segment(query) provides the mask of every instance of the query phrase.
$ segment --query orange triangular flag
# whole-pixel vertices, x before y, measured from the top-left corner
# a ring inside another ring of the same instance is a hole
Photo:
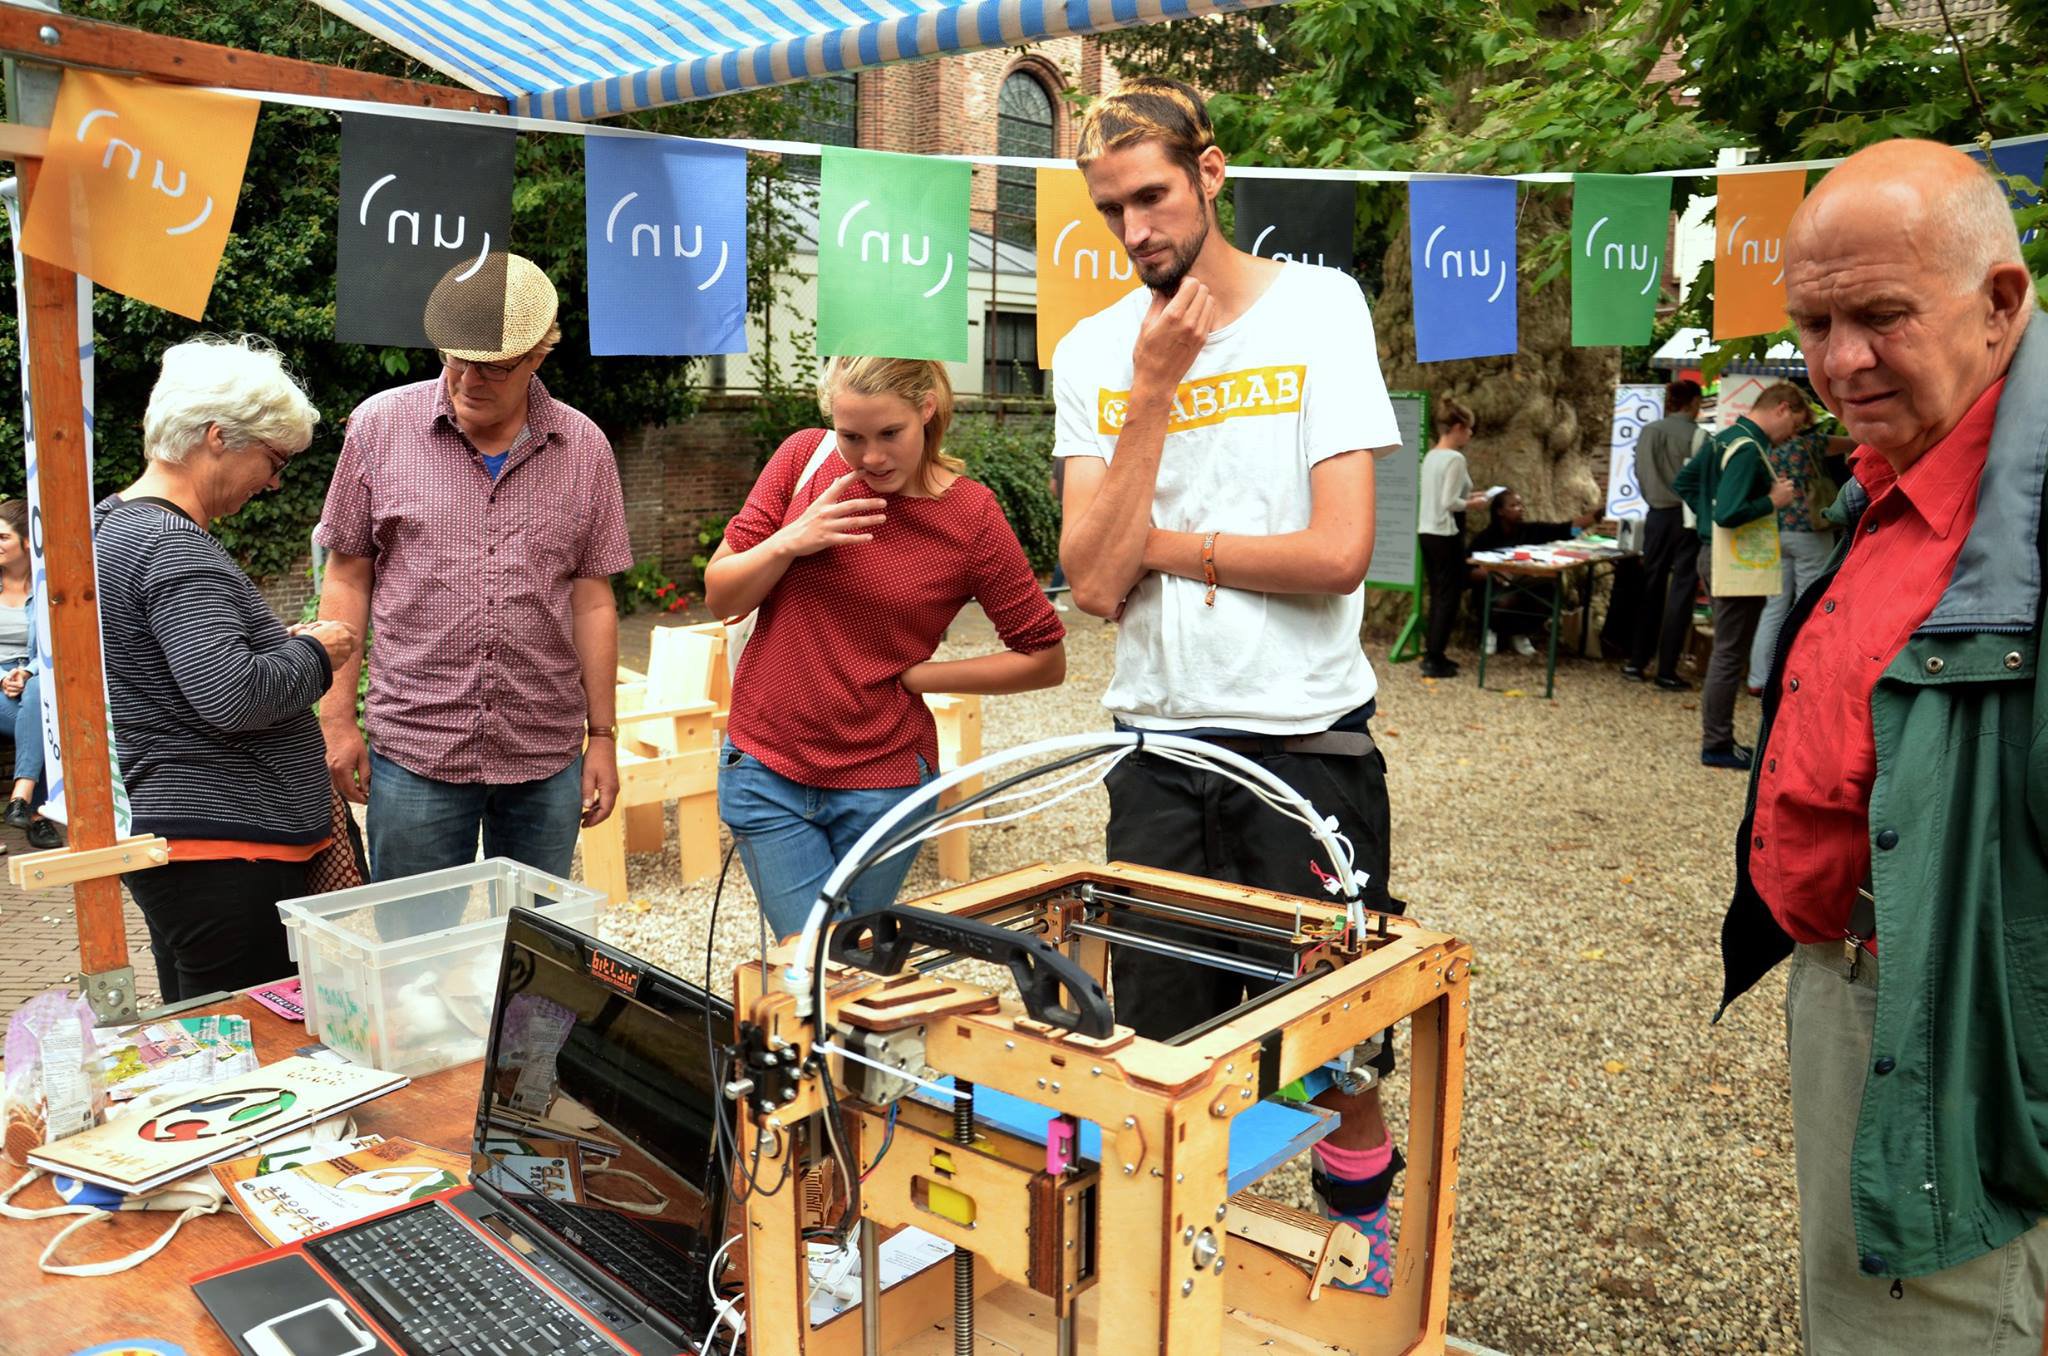
[[[52,121],[48,148],[23,227],[22,252],[87,276],[104,287],[195,320],[202,318],[231,226],[259,108],[256,101],[79,70],[65,72]]]
[[[1041,168],[1036,171],[1037,341],[1039,367],[1050,370],[1056,345],[1079,321],[1097,313],[1141,285],[1126,251],[1102,221],[1079,170]]]
[[[1717,340],[1777,332],[1786,326],[1783,243],[1790,220],[1803,198],[1806,174],[1801,170],[1720,176],[1717,186],[1713,337]]]

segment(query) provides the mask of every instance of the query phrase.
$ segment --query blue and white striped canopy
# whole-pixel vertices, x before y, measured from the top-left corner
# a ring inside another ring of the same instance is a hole
[[[912,59],[1259,7],[1274,0],[536,0],[316,0],[321,6],[465,85],[507,98],[514,113],[537,117],[591,119]]]

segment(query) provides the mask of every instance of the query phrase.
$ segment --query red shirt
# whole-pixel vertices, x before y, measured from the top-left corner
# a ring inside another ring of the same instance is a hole
[[[537,376],[529,384],[526,440],[513,449],[494,482],[476,448],[456,425],[444,383],[438,378],[371,396],[352,414],[315,540],[333,551],[374,558],[368,731],[378,752],[418,774],[445,782],[503,784],[537,780],[561,771],[581,749],[587,709],[570,617],[572,579],[605,577],[631,566],[617,463],[607,439],[591,420],[549,396]]]
[[[928,707],[897,682],[903,670],[930,658],[951,622],[970,599],[981,604],[1008,649],[1027,654],[1049,649],[1065,635],[993,493],[979,483],[961,476],[937,499],[884,495],[886,520],[869,543],[831,548],[793,561],[761,606],[735,678],[727,733],[733,744],[784,777],[813,787],[876,790],[917,784],[919,756],[935,772],[938,766],[936,728]],[[725,541],[736,553],[757,546],[850,469],[837,453],[829,454],[806,485],[794,484],[824,435],[822,430],[805,430],[787,438],[763,471],[743,508],[725,527]]]
[[[1748,863],[1753,883],[1784,931],[1798,943],[1817,943],[1843,939],[1855,892],[1868,875],[1871,854],[1868,808],[1877,765],[1870,700],[1879,678],[1941,599],[1976,516],[1978,490],[2003,379],[1982,394],[1955,429],[1900,473],[1867,446],[1853,453],[1853,473],[1871,497],[1843,563],[1793,641],[1783,666],[1775,715],[1758,777]]]

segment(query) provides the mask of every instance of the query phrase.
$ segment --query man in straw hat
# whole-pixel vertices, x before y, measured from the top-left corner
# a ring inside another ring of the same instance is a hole
[[[474,861],[479,848],[566,877],[580,829],[610,815],[619,785],[615,748],[617,617],[609,576],[631,565],[617,465],[608,440],[589,418],[550,396],[536,372],[560,338],[555,287],[531,260],[504,253],[467,278],[452,270],[429,299],[424,328],[439,347],[440,374],[366,399],[351,417],[315,540],[330,551],[319,614],[374,632],[365,743],[355,721],[356,664],[339,671],[321,709],[330,774],[343,797],[368,804],[368,845],[373,879],[384,880]],[[502,326],[493,294],[502,285]]]
[[[1789,954],[1787,1034],[1800,1213],[1802,1324],[1809,1353],[2039,1353],[2048,1261],[2048,1019],[2048,671],[2039,654],[2048,545],[2048,339],[2003,187],[1962,153],[1924,141],[1890,141],[1860,151],[1831,172],[1796,212],[1785,240],[1786,301],[1817,394],[1859,443],[1839,501],[1845,538],[1789,613],[1768,679],[1748,812],[1737,837],[1736,889],[1722,932],[1725,1007]]]
[[[1377,681],[1360,645],[1363,579],[1372,552],[1373,454],[1400,444],[1392,406],[1381,379],[1367,302],[1351,277],[1327,268],[1258,258],[1236,249],[1218,227],[1215,204],[1227,168],[1198,95],[1179,81],[1135,79],[1089,108],[1076,155],[1094,202],[1146,285],[1076,326],[1055,351],[1056,455],[1067,460],[1061,557],[1077,607],[1122,621],[1106,704],[1122,726],[1204,738],[1253,758],[1308,796],[1350,841],[1368,908],[1399,911],[1387,888],[1389,811],[1383,758],[1369,733]],[[1236,782],[1141,752],[1110,773],[1109,857],[1292,894],[1328,898],[1315,841]],[[1393,1265],[1387,1196],[1399,1163],[1380,1113],[1376,1080],[1393,1065],[1391,1045],[1305,1090],[1343,1118],[1338,1130],[1317,1146],[1313,1185],[1327,1213],[1357,1226],[1372,1246],[1364,1289],[1387,1293]],[[1117,1018],[1147,1037],[1166,1038],[1243,1002],[1248,984],[1239,974],[1121,946],[1111,959]]]

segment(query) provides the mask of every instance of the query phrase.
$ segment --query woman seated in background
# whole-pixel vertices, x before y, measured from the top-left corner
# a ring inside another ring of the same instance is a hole
[[[1486,654],[1496,653],[1501,641],[1510,641],[1518,654],[1531,657],[1538,652],[1533,637],[1543,634],[1551,613],[1551,592],[1557,588],[1556,581],[1537,581],[1497,571],[1492,603],[1490,633],[1483,638]],[[1467,548],[1470,554],[1505,550],[1566,540],[1598,520],[1599,512],[1590,510],[1567,522],[1527,521],[1524,500],[1513,488],[1499,488],[1491,496],[1491,518],[1486,528],[1474,537]],[[1484,567],[1473,567],[1470,574],[1476,591],[1483,590],[1487,572]],[[1501,584],[1511,582],[1520,586],[1511,592],[1503,591]]]
[[[1064,632],[996,498],[942,448],[953,406],[944,365],[929,360],[834,358],[827,366],[820,396],[831,427],[793,433],[769,461],[705,571],[705,603],[721,617],[759,611],[737,668],[718,780],[719,816],[729,828],[770,929],[779,939],[800,931],[830,871],[867,828],[936,772],[938,736],[924,693],[1009,693],[1056,686],[1065,677]],[[940,662],[930,658],[954,619],[969,601],[980,603],[1007,648],[994,654]],[[892,904],[916,854],[906,851],[872,868],[853,887],[852,912],[868,912]]]
[[[308,894],[307,865],[330,841],[334,795],[314,705],[358,644],[351,627],[331,620],[286,629],[209,528],[266,489],[276,489],[289,459],[309,445],[319,414],[286,371],[279,355],[260,340],[205,337],[167,349],[143,419],[145,470],[132,486],[96,506],[94,543],[112,727],[135,830],[168,839],[170,862],[123,877],[145,918],[164,1002],[276,980],[292,971],[276,902]]]
[[[32,588],[32,565],[28,544],[28,509],[24,500],[13,499],[0,502],[0,729],[11,731],[14,743],[13,783],[4,812],[5,822],[25,831],[29,844],[39,850],[61,847],[64,838],[56,825],[33,813],[42,795],[44,747]]]

